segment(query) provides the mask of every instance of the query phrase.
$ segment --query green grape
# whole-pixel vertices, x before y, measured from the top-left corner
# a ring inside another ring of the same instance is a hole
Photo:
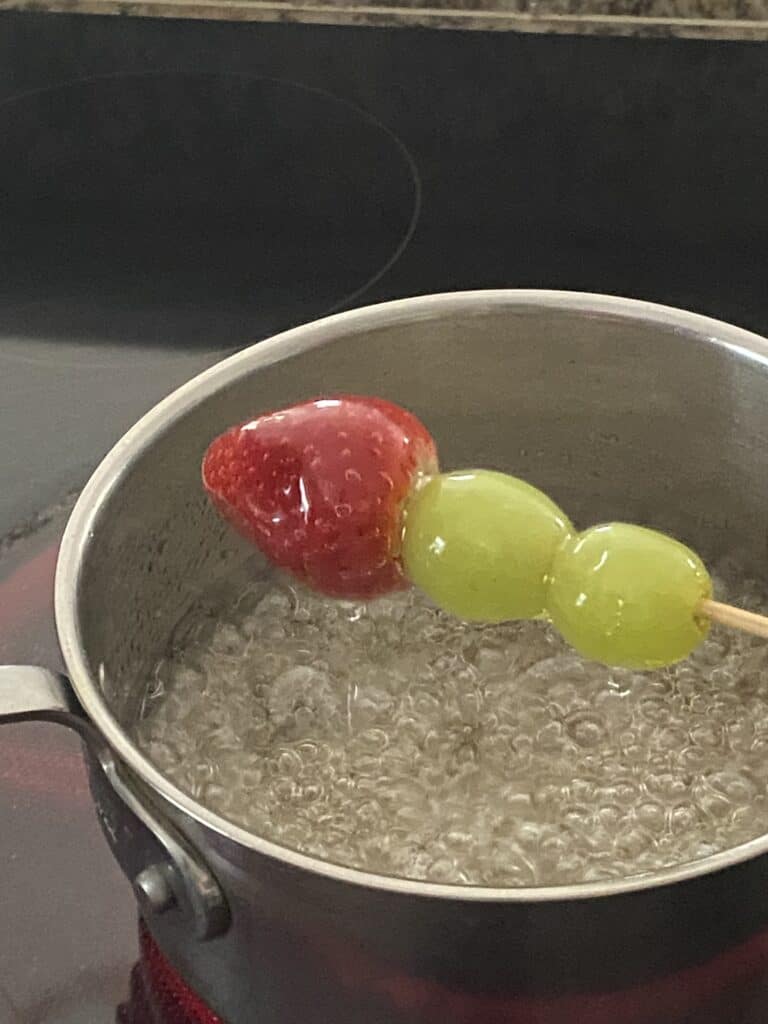
[[[498,472],[474,470],[434,476],[415,493],[406,506],[402,556],[407,577],[444,609],[464,619],[493,622],[522,618],[535,618],[545,613],[546,579],[555,552],[573,530],[565,515],[547,496],[525,482]]]
[[[708,622],[695,613],[700,600],[711,596],[712,582],[698,555],[666,535],[634,525],[615,523],[595,527],[569,539],[558,551],[552,564],[547,600],[549,616],[564,638],[583,656],[611,665],[648,669],[674,663],[688,656],[707,634]]]

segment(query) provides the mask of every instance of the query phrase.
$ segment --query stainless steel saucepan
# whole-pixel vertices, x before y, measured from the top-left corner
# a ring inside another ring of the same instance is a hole
[[[768,836],[700,861],[642,877],[556,888],[490,889],[419,883],[342,868],[281,848],[218,817],[175,788],[132,743],[128,730],[150,671],[185,612],[232,575],[247,571],[253,554],[220,523],[200,490],[199,459],[211,438],[235,420],[329,390],[380,394],[412,408],[435,433],[445,466],[481,465],[512,471],[548,491],[581,524],[621,517],[673,531],[710,558],[726,552],[746,560],[752,574],[768,574],[768,342],[745,331],[684,312],[617,298],[541,291],[489,291],[416,298],[349,312],[290,331],[228,359],[181,388],[143,418],[113,449],[88,483],[68,523],[56,573],[56,618],[69,681],[35,668],[0,668],[0,720],[49,719],[74,727],[85,741],[94,798],[107,840],[138,894],[151,933],[185,979],[230,1024],[637,1024],[739,1020],[752,991],[768,974]]]

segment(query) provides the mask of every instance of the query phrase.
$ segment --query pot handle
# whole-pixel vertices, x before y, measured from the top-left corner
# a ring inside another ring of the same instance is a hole
[[[64,725],[76,731],[87,746],[116,794],[148,835],[147,850],[158,855],[146,857],[146,863],[133,876],[133,887],[146,916],[163,914],[172,909],[179,911],[190,920],[197,938],[204,941],[222,935],[229,928],[230,916],[225,897],[217,881],[199,856],[177,830],[134,792],[115,756],[79,706],[68,680],[45,669],[29,666],[0,666],[0,724],[29,721],[48,721]],[[102,815],[102,824],[108,832],[114,831]]]

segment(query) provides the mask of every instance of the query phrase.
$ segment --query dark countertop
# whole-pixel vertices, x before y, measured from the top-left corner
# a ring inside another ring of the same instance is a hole
[[[533,33],[700,38],[761,41],[768,39],[768,0],[385,0],[379,3],[362,0],[0,0],[0,9],[168,18],[307,23],[367,26],[391,26],[484,31],[511,31]]]

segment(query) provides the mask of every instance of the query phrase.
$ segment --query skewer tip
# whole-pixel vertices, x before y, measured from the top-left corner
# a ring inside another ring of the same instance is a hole
[[[712,621],[728,627],[740,630],[762,638],[768,639],[768,616],[762,615],[709,599],[703,599],[698,606],[698,613]]]

